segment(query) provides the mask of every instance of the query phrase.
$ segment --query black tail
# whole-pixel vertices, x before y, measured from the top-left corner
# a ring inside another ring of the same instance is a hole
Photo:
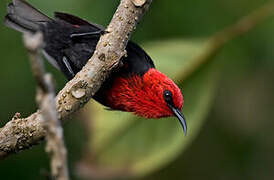
[[[5,18],[5,22],[4,20],[5,25],[18,31],[23,32],[35,32],[39,30],[41,25],[45,24],[47,22],[52,21],[52,19],[42,13],[38,10],[31,6],[30,4],[23,0],[13,0],[12,3],[8,4],[8,8],[7,9],[8,13]]]

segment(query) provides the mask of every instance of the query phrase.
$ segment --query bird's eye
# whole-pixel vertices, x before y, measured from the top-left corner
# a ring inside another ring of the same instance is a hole
[[[165,90],[164,93],[164,97],[167,98],[172,98],[172,94],[169,90]]]
[[[172,94],[169,90],[165,90],[163,93],[164,98],[167,104],[169,105],[173,105],[173,101]]]

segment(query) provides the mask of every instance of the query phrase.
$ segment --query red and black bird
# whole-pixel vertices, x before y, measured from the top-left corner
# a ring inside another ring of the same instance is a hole
[[[117,71],[112,73],[93,98],[100,103],[114,110],[118,110],[130,112],[145,118],[159,118],[172,116],[176,116],[179,120],[186,135],[187,129],[185,118],[181,112],[184,103],[181,91],[177,85],[169,78],[164,74],[158,71],[155,67],[153,62],[146,52],[138,45],[130,41],[126,48],[128,56],[122,58],[123,66]],[[104,28],[98,25],[65,13],[55,12],[54,20],[39,11],[23,0],[14,0],[8,6],[7,10],[8,12],[5,18],[5,25],[23,33],[34,33],[38,31],[42,32],[45,45],[43,50],[43,54],[53,66],[61,71],[69,80],[73,78],[77,72],[79,72],[93,54],[100,36],[104,33]]]

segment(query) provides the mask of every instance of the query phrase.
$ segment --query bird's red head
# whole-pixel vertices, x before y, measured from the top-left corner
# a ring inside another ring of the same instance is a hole
[[[107,92],[107,99],[109,106],[113,109],[131,112],[142,117],[149,118],[159,118],[172,116],[176,116],[180,121],[186,134],[186,125],[183,114],[181,112],[184,102],[182,93],[178,86],[169,78],[164,74],[153,68],[150,68],[143,76],[135,75],[128,77],[119,77],[115,78],[112,88]]]

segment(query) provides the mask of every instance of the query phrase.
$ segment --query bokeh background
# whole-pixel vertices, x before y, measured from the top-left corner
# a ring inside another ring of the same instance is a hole
[[[141,44],[153,58],[157,67],[167,74],[182,86],[185,98],[185,106],[183,110],[189,124],[189,135],[184,137],[178,123],[174,119],[154,120],[143,120],[121,112],[108,112],[98,105],[90,104],[80,113],[73,117],[64,126],[71,175],[72,179],[95,179],[99,178],[118,179],[123,178],[128,179],[133,178],[147,180],[157,179],[161,180],[170,179],[238,179],[245,180],[256,179],[267,180],[274,179],[274,130],[273,112],[274,108],[274,27],[274,11],[258,10],[263,4],[274,2],[263,0],[167,0],[154,0],[149,11],[137,28],[132,39]],[[36,110],[35,95],[36,87],[30,69],[27,54],[23,46],[21,34],[0,25],[0,77],[1,81],[0,90],[0,126],[4,126],[16,112],[20,112],[22,116],[27,116]],[[29,0],[33,5],[49,15],[56,11],[68,12],[106,26],[110,20],[119,2],[118,0]],[[1,179],[46,179],[49,173],[48,156],[44,151],[44,142],[28,150],[11,156],[0,162],[0,169]],[[242,35],[231,38],[225,33],[217,33],[235,25],[238,20],[254,11],[267,14],[260,19],[251,18],[251,22],[261,22]],[[48,71],[53,73],[57,83],[57,90],[61,89],[66,81],[62,75],[46,63]],[[0,0],[0,17],[4,17],[8,0]],[[221,37],[228,40],[218,46],[212,37]]]

